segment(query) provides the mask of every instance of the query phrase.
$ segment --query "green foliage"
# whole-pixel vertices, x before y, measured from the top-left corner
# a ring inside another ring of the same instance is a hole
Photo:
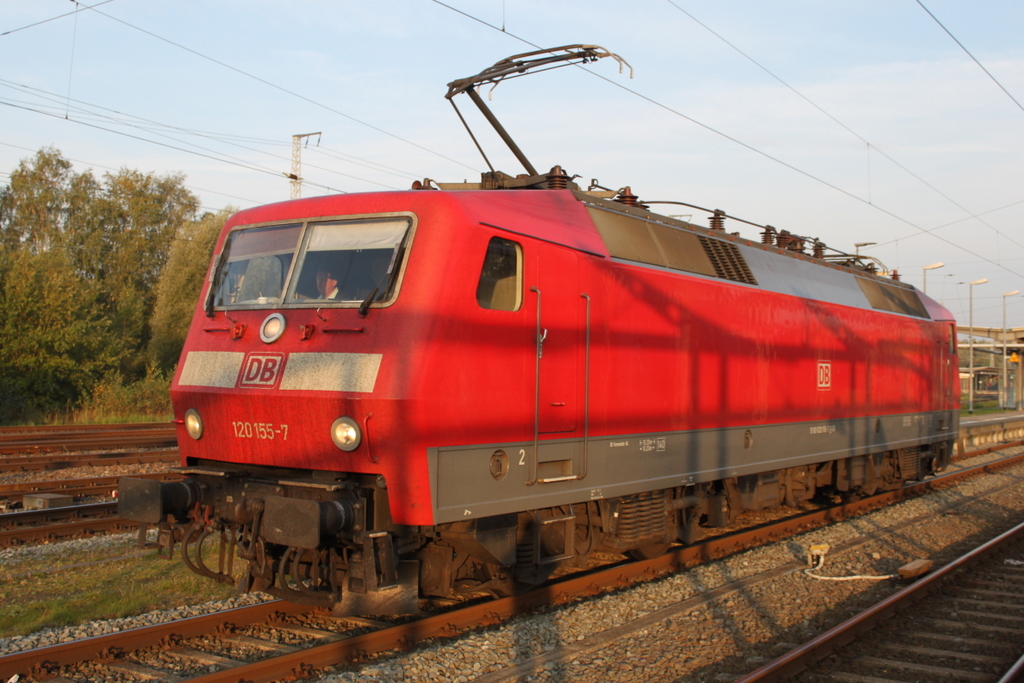
[[[225,599],[231,596],[234,588],[212,582],[191,572],[179,560],[171,561],[157,557],[154,552],[140,553],[134,549],[133,539],[129,537],[115,546],[89,550],[68,543],[66,549],[57,549],[43,557],[14,557],[5,563],[5,571],[0,578],[0,638],[32,633],[44,628],[74,625],[97,619],[118,618],[210,599]],[[207,552],[208,561],[216,564],[216,557]]]
[[[91,424],[156,421],[169,420],[173,417],[169,391],[171,382],[171,373],[151,369],[150,373],[143,379],[128,383],[118,373],[113,373],[95,385],[79,409],[74,412],[70,421],[74,423]]]
[[[234,209],[229,208],[217,213],[207,213],[199,220],[186,223],[171,246],[170,255],[161,275],[157,291],[157,298],[151,321],[152,335],[149,346],[150,361],[163,371],[170,371],[178,361],[207,271],[217,238],[225,222]]]
[[[179,175],[162,178],[122,168],[116,175],[105,174],[104,191],[95,201],[100,224],[94,229],[91,247],[82,251],[95,261],[84,266],[101,283],[109,301],[112,323],[125,340],[126,354],[122,369],[126,376],[133,379],[143,376],[147,364],[146,349],[150,337],[149,320],[156,302],[156,289],[162,269],[168,258],[178,228],[192,220],[198,208],[198,200],[182,186],[183,178]]]
[[[994,399],[986,400],[980,400],[976,399],[974,402],[974,410],[973,414],[977,415],[994,414],[1004,412],[1008,410],[1000,407],[998,401]],[[966,417],[970,415],[969,410],[969,402],[966,394],[961,396],[961,406],[960,413],[961,417]]]
[[[0,224],[3,233],[0,242],[6,252],[24,248],[39,254],[63,243],[63,236],[67,231],[68,216],[79,213],[80,192],[69,193],[67,188],[74,186],[79,189],[88,184],[84,179],[76,178],[71,171],[71,164],[52,148],[44,148],[37,153],[31,164],[22,161],[11,175],[10,184],[0,191]]]
[[[76,409],[83,397],[105,395],[94,393],[98,382],[107,377],[108,386],[122,386],[146,378],[151,361],[151,321],[157,301],[157,287],[180,230],[183,237],[214,229],[196,218],[199,200],[183,186],[182,175],[159,176],[126,169],[97,178],[89,171],[77,174],[59,152],[49,147],[17,165],[7,186],[0,190],[0,422],[38,420],[41,413]],[[205,273],[209,250],[192,265]],[[161,362],[158,376],[163,382],[171,365]],[[191,300],[185,319],[190,318],[194,292],[178,292]],[[180,260],[184,265],[191,254],[183,254]]]
[[[59,248],[52,248],[45,252],[35,253],[26,249],[0,256],[0,365],[0,421],[8,422],[35,418],[75,403],[95,382],[116,367],[123,352],[115,342],[111,326],[96,303],[98,290],[95,284],[82,281],[75,273],[65,253]]]

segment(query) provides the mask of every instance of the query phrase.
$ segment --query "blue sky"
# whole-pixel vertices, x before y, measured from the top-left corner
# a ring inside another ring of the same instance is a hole
[[[566,68],[504,83],[494,91],[491,106],[538,169],[558,165],[612,189],[628,185],[642,198],[684,201],[815,238],[850,253],[857,242],[877,242],[863,250],[920,287],[923,266],[940,261],[947,265],[928,274],[928,290],[967,324],[970,281],[990,279],[974,288],[975,325],[1002,326],[1003,293],[1024,288],[1024,111],[1024,79],[1024,3],[921,1],[994,77],[988,76],[915,0],[845,3],[795,0],[774,2],[665,0],[553,3],[528,0],[328,2],[90,0],[91,10],[64,0],[6,0],[0,8],[0,184],[17,164],[42,146],[55,146],[81,170],[105,171],[124,167],[160,173],[182,173],[207,208],[244,207],[288,198],[291,135],[322,131],[319,143],[303,150],[304,195],[406,188],[418,177],[450,182],[476,178],[485,165],[444,97],[448,81],[471,75],[511,54],[572,43],[598,44],[622,56],[636,70],[632,80],[607,59],[583,69]],[[496,167],[514,174],[521,169],[463,97],[459,103]],[[1024,296],[1006,298],[1008,326],[1024,326]],[[755,229],[735,223],[727,226],[755,239]]]

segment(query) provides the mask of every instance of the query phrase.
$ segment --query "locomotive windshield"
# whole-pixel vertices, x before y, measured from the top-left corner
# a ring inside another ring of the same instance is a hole
[[[388,218],[379,220],[354,220],[240,229],[232,232],[227,239],[213,288],[212,307],[233,306],[255,307],[285,304],[365,304],[389,298],[394,287],[402,249],[410,224],[406,218]]]
[[[300,224],[241,230],[230,233],[222,253],[228,258],[226,264],[222,263],[217,275],[213,305],[218,306],[245,304],[271,304],[280,302],[285,280],[297,246],[302,227]]]
[[[313,224],[309,227],[303,256],[288,301],[293,303],[309,300],[344,302],[362,302],[371,296],[375,299],[387,298],[399,252],[409,225],[406,219],[358,222],[348,221]]]

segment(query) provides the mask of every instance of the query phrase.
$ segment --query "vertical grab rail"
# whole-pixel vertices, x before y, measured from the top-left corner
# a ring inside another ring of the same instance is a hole
[[[585,344],[585,368],[584,411],[583,455],[580,470],[577,475],[577,479],[585,478],[587,473],[589,453],[589,401],[590,393],[589,389],[590,377],[591,320],[591,298],[586,292],[579,295],[586,301]]]
[[[541,290],[537,287],[531,287],[530,291],[536,293],[537,297],[536,330],[535,394],[534,446],[530,469],[526,485],[534,485],[537,481],[537,475],[539,459],[539,428],[540,406],[540,365],[542,354],[544,337],[541,333],[541,322],[542,300]]]

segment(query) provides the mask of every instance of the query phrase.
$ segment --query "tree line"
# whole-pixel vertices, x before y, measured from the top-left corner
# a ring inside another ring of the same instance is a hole
[[[159,175],[125,168],[96,178],[91,170],[77,173],[57,149],[45,148],[19,163],[0,192],[0,424],[37,420],[55,412],[74,410],[103,384],[128,384],[155,377],[169,377],[177,361],[218,233],[232,210],[202,213],[198,198],[184,186],[183,174]]]

